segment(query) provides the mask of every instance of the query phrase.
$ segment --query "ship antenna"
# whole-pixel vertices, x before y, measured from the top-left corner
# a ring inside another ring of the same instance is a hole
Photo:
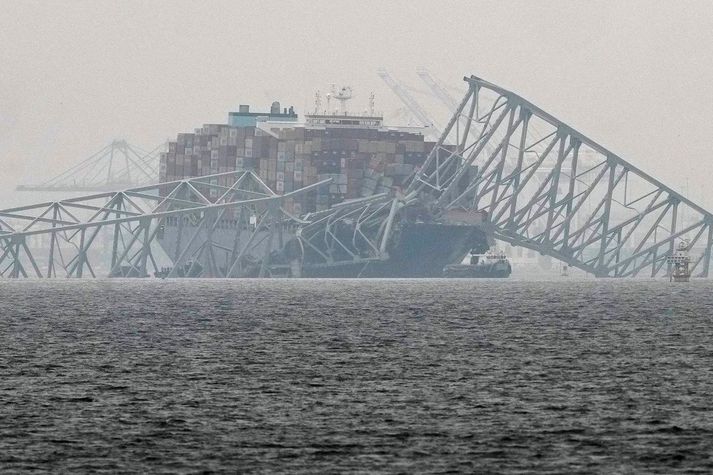
[[[315,105],[314,114],[317,115],[321,109],[321,97],[320,92],[318,89],[315,94]]]
[[[373,91],[370,93],[369,100],[369,108],[370,116],[374,117],[375,113],[375,94]]]
[[[330,87],[330,92],[327,96],[327,112],[331,114],[332,113],[330,105],[331,99],[333,97],[337,95],[336,84],[331,82]]]
[[[352,88],[348,86],[343,86],[338,92],[334,94],[334,98],[338,100],[340,104],[339,112],[345,115],[348,115],[347,103],[353,96]]]

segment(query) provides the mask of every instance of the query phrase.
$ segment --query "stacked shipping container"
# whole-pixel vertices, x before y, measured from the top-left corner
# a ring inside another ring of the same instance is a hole
[[[425,143],[422,134],[361,126],[315,128],[303,126],[269,128],[269,122],[263,127],[239,127],[222,124],[208,124],[190,134],[179,134],[161,158],[161,181],[171,181],[187,177],[207,175],[242,169],[254,169],[277,194],[287,193],[327,178],[333,178],[330,185],[302,196],[288,204],[288,210],[296,214],[325,209],[342,201],[400,188],[406,179],[425,159],[434,143]],[[229,177],[215,181],[219,185],[228,186]],[[211,197],[217,197],[217,190]]]

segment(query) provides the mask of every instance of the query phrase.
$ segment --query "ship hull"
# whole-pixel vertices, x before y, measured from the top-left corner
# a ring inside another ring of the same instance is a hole
[[[326,266],[305,266],[302,271],[304,277],[344,278],[429,278],[442,277],[443,268],[447,265],[461,260],[471,250],[482,252],[488,248],[487,235],[477,226],[470,226],[435,224],[410,224],[402,230],[398,239],[393,243],[388,259],[355,264]]]
[[[510,265],[507,261],[502,263],[467,265],[469,264],[457,265],[451,265],[447,266],[443,273],[443,277],[450,278],[506,278],[510,276],[512,270]]]
[[[441,277],[444,267],[455,262],[460,262],[469,251],[483,252],[489,248],[487,236],[478,225],[455,225],[424,223],[406,225],[391,244],[387,259],[333,264],[313,264],[303,262],[299,272],[300,277],[319,278],[431,278]],[[186,237],[179,239],[177,235],[179,229],[168,227],[159,240],[168,256],[176,255],[175,243],[182,240],[186,242]],[[212,239],[222,248],[232,248],[236,230],[222,229],[214,233]],[[229,253],[217,252],[215,258],[217,267],[224,270],[229,267]],[[288,272],[281,275],[291,276],[296,274]]]

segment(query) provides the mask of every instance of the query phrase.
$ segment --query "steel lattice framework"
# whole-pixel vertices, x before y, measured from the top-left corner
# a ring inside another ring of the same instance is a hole
[[[388,260],[404,221],[425,219],[432,224],[478,226],[493,238],[535,250],[600,277],[656,276],[669,271],[676,243],[685,242],[692,259],[692,272],[708,278],[713,240],[713,215],[628,162],[516,94],[476,77],[467,77],[468,90],[430,154],[402,190],[341,203],[323,211],[296,217],[284,212],[283,201],[326,184],[326,180],[285,195],[275,195],[253,171],[239,171],[103,193],[0,211],[0,276],[17,277],[95,276],[104,256],[108,256],[103,269],[109,276],[145,276],[151,268],[168,276],[212,276],[223,277],[299,275],[303,269],[349,265],[368,266],[371,262]],[[213,238],[228,222],[232,245]],[[166,247],[171,226],[176,242]],[[43,242],[33,247],[27,243],[39,239]]]
[[[642,275],[657,276],[667,264],[667,257],[673,254],[675,242],[686,239],[698,275],[708,277],[713,236],[713,216],[701,207],[571,127],[514,93],[477,77],[465,77],[469,89],[429,157],[408,188],[408,193],[431,196],[439,209],[468,208],[482,210],[488,214],[489,230],[497,239],[535,250],[598,276],[620,277]]]
[[[186,241],[175,243],[175,255],[163,259],[169,265],[168,276],[194,275],[194,269],[200,265],[202,276],[238,277],[255,274],[262,276],[270,271],[272,251],[283,246],[283,231],[303,222],[282,210],[283,200],[325,184],[321,182],[286,195],[276,195],[251,171],[238,171],[134,188],[119,192],[107,192],[76,198],[21,207],[0,211],[0,277],[82,277],[86,272],[95,278],[97,266],[103,266],[104,274],[111,276],[146,276],[150,270],[161,272],[158,239],[169,224],[184,230],[177,235],[187,237]],[[231,213],[235,236],[232,248],[226,249],[210,238],[218,226],[224,225],[226,213]],[[225,252],[229,257],[230,268],[221,268],[216,265],[215,252]],[[27,243],[33,238],[42,240],[42,245],[34,248]],[[100,239],[103,232],[110,239]]]
[[[387,247],[391,238],[395,213],[406,205],[401,199],[383,193],[364,198],[350,201],[334,206],[328,210],[307,215],[304,223],[299,229],[297,235],[306,256],[308,265],[312,267],[321,267],[350,264],[365,264],[373,261],[388,260]]]

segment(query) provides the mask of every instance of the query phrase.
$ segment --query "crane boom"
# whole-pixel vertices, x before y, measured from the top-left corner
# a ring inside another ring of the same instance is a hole
[[[435,135],[440,136],[441,132],[426,112],[406,90],[384,69],[379,69],[378,72],[379,76],[409,110],[425,127],[429,127]]]
[[[434,79],[426,69],[420,68],[422,69],[417,70],[417,74],[426,85],[430,88],[433,93],[449,110],[452,114],[457,109],[458,105],[457,101]]]

